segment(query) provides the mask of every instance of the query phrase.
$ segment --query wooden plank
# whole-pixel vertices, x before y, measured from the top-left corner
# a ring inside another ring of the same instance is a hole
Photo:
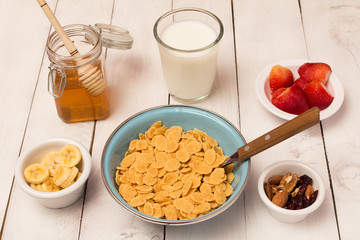
[[[67,208],[57,210],[45,208],[25,193],[15,184],[6,218],[3,239],[24,239],[28,238],[39,239],[77,239],[81,222],[82,206],[82,198],[73,205]],[[42,66],[38,84],[34,98],[23,147],[23,151],[42,140],[51,138],[62,137],[71,138],[77,140],[90,149],[93,133],[94,122],[87,122],[70,124],[66,124],[61,121],[57,115],[53,98],[47,91],[47,79],[48,71],[47,67],[49,63],[46,55]],[[56,14],[61,23],[81,23],[88,24],[94,20],[95,12],[98,19],[109,23],[112,9],[112,0],[108,1],[81,1],[83,3],[73,4],[73,1],[62,1],[58,3],[59,13]],[[33,2],[35,8],[30,8],[22,12],[29,12],[29,20],[31,15],[40,22],[49,23],[36,1]],[[34,54],[41,50],[36,59],[41,64],[41,57],[44,53],[45,42],[42,40],[42,44],[33,49]],[[46,40],[49,30],[50,24],[47,24],[47,30],[39,33],[39,38]],[[83,8],[88,4],[94,4],[98,7],[88,8]],[[74,10],[74,14],[68,14],[64,9]],[[53,10],[55,5],[51,4]],[[35,24],[30,21],[31,25]],[[80,18],[82,21],[78,22]]]
[[[204,101],[195,105],[215,112],[221,115],[238,127],[239,127],[239,116],[237,88],[234,42],[233,30],[232,11],[231,1],[195,1],[184,0],[182,1],[174,1],[174,8],[187,7],[189,6],[202,8],[212,12],[220,18],[224,25],[224,35],[220,46],[218,60],[216,79],[211,95]],[[242,194],[233,206],[218,216],[214,218],[201,223],[191,225],[182,227],[166,227],[166,236],[170,239],[246,239],[246,234],[244,200],[244,194]]]
[[[46,38],[49,28],[49,24],[43,20],[41,15],[38,12],[38,7],[36,2],[24,1],[11,1],[5,0],[0,2],[0,50],[1,54],[0,61],[1,82],[0,95],[0,111],[3,115],[0,126],[0,145],[3,146],[0,152],[0,157],[3,161],[3,166],[0,172],[0,210],[0,218],[2,224],[13,179],[13,173],[20,150],[36,84],[43,54]],[[50,5],[55,1],[50,1]]]
[[[138,112],[148,108],[160,105],[166,105],[168,101],[168,94],[162,78],[162,74],[159,55],[156,43],[152,33],[152,28],[157,18],[171,7],[171,1],[166,0],[156,1],[130,0],[115,1],[112,24],[129,30],[134,39],[133,48],[125,51],[108,49],[106,62],[109,78],[111,106],[111,115],[107,120],[97,122],[94,142],[93,146],[94,170],[89,180],[84,209],[80,239],[102,239],[105,235],[107,239],[129,238],[140,239],[164,239],[163,226],[149,223],[132,215],[112,198],[104,186],[101,175],[100,169],[101,155],[106,141],[116,127],[129,117]]]
[[[327,153],[331,177],[334,190],[336,207],[341,239],[352,239],[360,234],[360,230],[356,220],[360,213],[360,209],[354,206],[359,206],[360,202],[360,185],[359,142],[360,129],[359,126],[360,117],[358,105],[360,98],[358,91],[360,88],[360,84],[358,80],[360,76],[360,50],[359,46],[360,36],[359,28],[360,14],[360,5],[359,1],[331,1],[324,0],[320,1],[301,1],[305,33],[310,58],[328,63],[332,67],[333,73],[338,75],[345,89],[345,100],[341,109],[333,116],[323,122],[325,145]]]
[[[322,239],[337,239],[336,221],[334,215],[331,192],[328,180],[327,169],[321,133],[321,129],[317,125],[253,157],[249,181],[245,190],[246,228],[246,235],[248,239],[286,239],[290,236],[294,239],[307,239],[311,238]],[[298,1],[288,1],[284,0],[278,1],[242,1],[234,0],[235,30],[238,70],[241,130],[245,137],[249,141],[282,124],[285,121],[273,115],[264,108],[257,99],[255,91],[255,82],[257,75],[263,67],[275,61],[292,58],[307,58],[307,51],[304,38]],[[262,170],[270,164],[280,160],[290,160],[288,159],[298,160],[309,164],[320,173],[326,185],[326,197],[324,203],[316,213],[311,215],[304,221],[294,224],[288,224],[282,223],[272,218],[261,201],[257,191],[257,179]],[[279,230],[282,234],[273,234]]]

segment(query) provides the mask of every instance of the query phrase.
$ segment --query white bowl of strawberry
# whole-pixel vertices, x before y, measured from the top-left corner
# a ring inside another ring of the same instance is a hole
[[[344,89],[338,77],[332,71],[331,67],[327,64],[323,62],[317,62],[304,59],[293,59],[289,60],[285,60],[273,63],[265,67],[259,74],[256,81],[256,93],[261,103],[270,111],[274,114],[284,119],[289,120],[311,108],[317,106],[320,110],[320,119],[323,120],[331,116],[341,107],[344,97]]]

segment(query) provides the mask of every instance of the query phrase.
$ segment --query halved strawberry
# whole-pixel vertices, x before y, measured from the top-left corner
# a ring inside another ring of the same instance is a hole
[[[309,103],[305,93],[304,92],[300,87],[296,85],[292,85],[291,87],[285,88],[281,88],[275,91],[272,97],[272,98],[271,102],[278,108],[286,112],[293,114],[300,114],[304,112],[309,109]]]
[[[273,92],[280,88],[285,87],[290,87],[293,83],[294,80],[292,72],[287,68],[283,67],[280,65],[277,65],[273,66],[270,72],[269,79],[270,88],[272,92]]]
[[[321,110],[322,110],[328,107],[332,102],[334,98],[328,90],[324,84],[318,81],[312,81],[305,89],[304,91],[309,101],[310,107],[316,106]]]
[[[332,71],[330,66],[328,64],[319,62],[317,63],[306,63],[301,66],[298,70],[300,77],[304,79],[310,83],[311,82],[316,80],[326,84],[330,76]]]
[[[282,87],[284,88],[280,88],[273,92],[272,95],[272,99],[276,99],[279,95],[287,89],[288,88]]]
[[[298,79],[294,81],[294,85],[295,85],[299,86],[303,91],[309,83],[310,82],[308,82],[304,79],[300,77],[299,79],[298,77]]]

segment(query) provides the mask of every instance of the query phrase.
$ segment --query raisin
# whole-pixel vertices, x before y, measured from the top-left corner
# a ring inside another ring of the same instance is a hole
[[[309,201],[309,205],[313,204],[314,203],[316,199],[318,194],[318,190],[317,190],[310,196]]]
[[[302,186],[301,184],[298,192],[296,196],[300,195],[305,196],[305,193],[307,186],[306,184],[302,184]]]
[[[296,209],[301,209],[303,204],[303,200],[301,196],[302,195],[297,194],[299,195],[297,195],[293,198],[293,202],[295,205]]]
[[[317,197],[318,191],[317,189],[311,196],[309,200],[304,196],[304,193],[303,189],[306,189],[306,185],[302,185],[298,193],[295,197],[291,197],[286,207],[288,209],[297,209],[297,210],[305,208],[309,206],[314,203]]]
[[[291,193],[288,197],[288,200],[285,206],[286,209],[292,202],[292,198]]]
[[[301,176],[299,181],[298,184],[301,185],[305,184],[308,185],[312,185],[312,180],[313,182],[312,178],[305,174]]]
[[[291,210],[295,210],[296,209],[296,205],[293,203],[288,204],[290,205],[285,206],[285,208]]]

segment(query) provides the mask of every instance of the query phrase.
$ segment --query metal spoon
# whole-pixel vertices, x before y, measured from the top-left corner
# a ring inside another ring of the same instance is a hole
[[[320,122],[320,115],[318,107],[313,107],[300,115],[291,120],[268,132],[238,149],[232,156],[226,159],[223,165],[224,166],[238,161],[242,162],[259,153],[283,141]]]

